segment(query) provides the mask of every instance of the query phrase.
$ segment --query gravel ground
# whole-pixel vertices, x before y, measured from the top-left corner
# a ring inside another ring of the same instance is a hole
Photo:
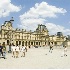
[[[68,56],[63,56],[63,48],[54,48],[52,53],[49,52],[49,48],[47,47],[48,48],[44,47],[40,47],[38,48],[32,48],[28,49],[28,52],[26,52],[26,56],[25,57],[21,57],[21,51],[19,54],[19,58],[13,58],[11,53],[7,53],[6,56],[7,59],[5,59],[1,58],[0,61],[0,69],[69,69],[70,67],[70,48],[68,48],[67,55]],[[64,57],[61,57],[62,56]]]

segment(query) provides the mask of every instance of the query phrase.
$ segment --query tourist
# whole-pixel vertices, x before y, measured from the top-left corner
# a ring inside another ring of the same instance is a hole
[[[12,57],[14,57],[15,59],[16,48],[14,44],[13,43],[11,48],[12,50]]]
[[[2,47],[0,42],[0,58],[2,54],[3,57],[3,45]]]
[[[10,42],[9,49],[9,53],[11,53],[11,44]]]
[[[22,53],[21,57],[25,57],[25,46],[22,46],[21,51]]]
[[[16,52],[16,58],[18,58],[19,53],[19,49],[18,44],[15,48]]]
[[[66,55],[67,51],[67,46],[65,44],[64,49],[64,56],[67,56],[67,53]]]
[[[6,48],[5,44],[1,45],[3,46],[3,58],[6,59]]]
[[[52,52],[53,48],[53,44],[51,42],[50,44],[50,48],[49,52],[53,53]]]
[[[8,54],[9,52],[9,45],[6,45],[6,50]]]

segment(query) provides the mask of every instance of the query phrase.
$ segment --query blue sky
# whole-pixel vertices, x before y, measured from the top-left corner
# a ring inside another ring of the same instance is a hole
[[[1,3],[0,6],[1,4],[0,9],[1,9],[0,16],[0,25],[1,25],[5,22],[3,21],[10,20],[12,16],[13,17],[14,17],[13,27],[15,28],[19,27],[17,28],[21,28],[34,31],[37,27],[37,25],[41,23],[41,24],[45,24],[49,31],[49,34],[57,34],[55,33],[59,31],[63,32],[64,35],[66,35],[70,34],[70,7],[69,9],[70,5],[70,0],[3,0],[5,1],[0,0]],[[38,5],[36,8],[35,4],[39,4]],[[51,13],[48,15],[48,14],[50,11]],[[34,9],[31,8],[33,7]],[[50,9],[47,8],[49,7]],[[39,10],[40,8],[40,12]],[[4,13],[3,11],[4,9]],[[25,13],[26,11],[26,15]],[[62,9],[64,10],[61,10]]]

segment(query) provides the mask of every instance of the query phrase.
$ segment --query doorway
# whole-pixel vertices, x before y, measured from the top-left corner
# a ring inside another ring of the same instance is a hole
[[[9,45],[9,40],[7,40],[7,45]]]

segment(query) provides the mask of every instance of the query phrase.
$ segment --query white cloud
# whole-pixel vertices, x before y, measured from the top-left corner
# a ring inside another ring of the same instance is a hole
[[[55,6],[49,5],[48,3],[44,2],[40,3],[41,4],[37,3],[36,2],[35,7],[30,8],[30,10],[29,11],[24,13],[24,14],[20,16],[20,19],[24,18],[22,19],[27,18],[35,18],[42,17],[40,18],[52,17],[56,17],[56,14],[59,13],[63,13],[63,14],[67,12],[66,10],[62,8],[58,8]]]
[[[34,31],[37,27],[38,24],[44,24],[44,20],[45,21],[47,20],[39,18],[38,19],[30,18],[32,19],[28,18],[30,19],[24,19],[23,22],[25,24],[20,24],[17,26],[25,29]]]
[[[49,5],[49,4],[45,2],[41,2],[40,4],[38,3],[36,3],[34,7],[30,8],[30,10],[26,12],[22,15],[20,15],[20,19],[21,23],[20,25],[24,28],[28,30],[32,30],[30,29],[35,30],[38,24],[44,24],[45,23],[47,18],[53,18],[57,17],[58,12],[59,13],[64,14],[67,12],[66,10],[62,8],[58,8],[55,6]]]
[[[16,6],[11,3],[11,0],[0,0],[0,17],[5,17],[9,15],[11,11],[12,12],[17,12],[21,10],[21,6]]]
[[[65,35],[70,35],[70,29],[66,29],[65,27],[58,25],[57,25],[53,23],[46,23],[46,26],[49,31],[50,34],[56,34],[57,32],[61,32]]]

